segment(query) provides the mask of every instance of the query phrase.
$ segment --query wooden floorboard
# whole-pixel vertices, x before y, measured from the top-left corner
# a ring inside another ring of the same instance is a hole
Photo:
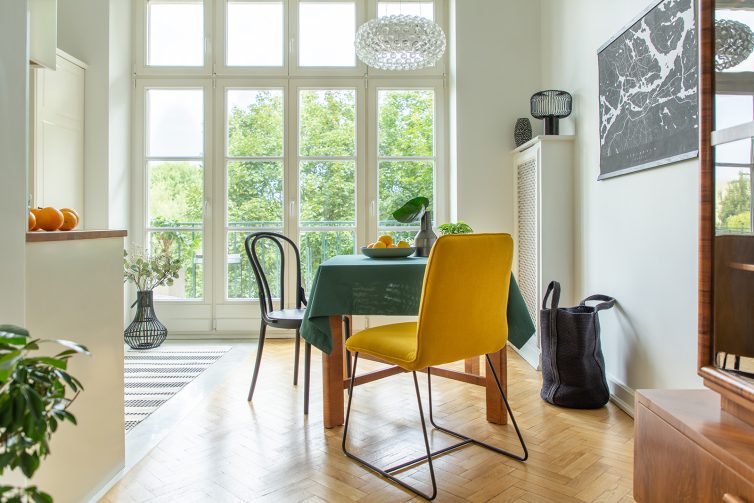
[[[342,428],[324,430],[322,419],[322,386],[318,352],[313,351],[310,417],[303,417],[303,386],[292,387],[293,345],[287,341],[272,340],[267,343],[253,405],[245,402],[254,354],[251,349],[243,365],[231,371],[205,402],[197,405],[154,449],[117,483],[101,502],[353,502],[405,502],[419,500],[362,468],[344,456],[340,447]],[[633,420],[613,405],[594,411],[567,410],[546,404],[539,398],[540,376],[514,352],[508,352],[509,398],[530,451],[530,459],[524,464],[471,445],[437,459],[435,464],[439,488],[438,502],[632,502]],[[355,388],[350,434],[352,449],[378,464],[388,466],[423,454],[412,376],[403,374]],[[435,417],[439,423],[515,451],[517,447],[513,425],[495,426],[485,420],[485,388],[440,378],[432,380]],[[411,482],[428,489],[428,473],[424,465],[401,473]],[[430,437],[434,449],[451,444],[454,440],[435,430]],[[359,365],[360,372],[382,368],[379,363],[363,361]],[[426,386],[426,379],[420,374],[420,382]],[[456,369],[465,370],[462,361]],[[426,387],[422,391],[426,406]]]

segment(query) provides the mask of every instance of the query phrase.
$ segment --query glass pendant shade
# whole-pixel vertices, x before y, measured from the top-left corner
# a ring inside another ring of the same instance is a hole
[[[371,20],[361,26],[357,31],[355,45],[357,55],[361,61],[373,68],[388,70],[414,70],[434,66],[443,55],[446,47],[446,37],[441,27],[436,23],[424,17],[409,15],[388,15]]]
[[[754,51],[754,32],[745,24],[738,21],[725,19],[715,21],[715,67],[717,71],[722,71],[737,66],[747,59]]]

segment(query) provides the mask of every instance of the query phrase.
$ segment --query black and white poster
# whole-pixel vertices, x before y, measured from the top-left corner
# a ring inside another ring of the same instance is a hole
[[[604,45],[598,52],[600,115],[600,179],[626,174],[698,156],[698,58],[694,0],[662,0],[652,4],[628,27]]]

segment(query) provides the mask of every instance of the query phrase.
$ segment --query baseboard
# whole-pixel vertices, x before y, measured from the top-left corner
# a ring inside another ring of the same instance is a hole
[[[515,346],[509,343],[509,346],[525,360],[530,366],[536,370],[541,370],[540,361],[540,352],[536,342],[536,337],[532,337],[521,349],[516,348]]]
[[[610,391],[610,400],[617,406],[632,418],[634,417],[634,398],[635,394],[634,390],[616,379],[612,376],[608,375],[607,378]]]
[[[94,493],[92,497],[87,500],[90,503],[96,503],[100,501],[110,490],[113,486],[123,478],[127,472],[125,466],[118,469],[106,483],[102,486]]]

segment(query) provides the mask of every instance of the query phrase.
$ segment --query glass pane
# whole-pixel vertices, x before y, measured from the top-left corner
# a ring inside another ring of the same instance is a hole
[[[300,95],[300,143],[299,148],[301,156],[356,156],[356,90],[301,90]]]
[[[283,157],[284,119],[284,99],[282,90],[227,90],[227,148],[228,156],[235,157]]]
[[[322,227],[354,226],[356,217],[355,204],[355,176],[356,166],[354,161],[307,161],[300,164],[300,195],[301,201],[300,224],[303,227],[311,226]]]
[[[148,227],[183,227],[201,228],[203,224],[204,178],[204,172],[202,164],[198,162],[170,161],[166,162],[148,162]]]
[[[227,5],[227,66],[234,66],[279,67],[283,65],[283,2],[265,2],[255,3],[230,1]]]
[[[245,162],[228,162],[228,227],[235,227],[248,229],[282,227],[283,223],[283,162],[278,162],[247,161]]]
[[[229,299],[255,299],[259,298],[257,283],[245,250],[245,239],[249,233],[243,232],[228,232],[227,237],[227,295]],[[280,294],[280,253],[270,240],[262,240],[258,249],[261,264],[270,287],[273,298],[279,298]],[[282,232],[282,229],[275,229],[276,232]]]
[[[750,95],[731,95],[717,94],[715,97],[715,130],[723,129],[754,121],[754,96]]]
[[[752,140],[748,139],[722,144],[715,147],[715,162],[718,164],[752,164]]]
[[[392,213],[399,208],[407,201],[413,198],[421,196],[427,197],[430,201],[430,210],[434,209],[434,163],[430,161],[384,161],[379,163],[378,181],[379,189],[379,226],[396,226],[417,225],[416,223],[410,224],[403,224],[393,219]],[[432,215],[434,223],[435,215],[433,211]]]
[[[378,2],[378,17],[381,17],[389,15],[410,15],[424,17],[434,21],[434,7],[433,2],[407,2],[387,1],[387,2]]]
[[[716,166],[715,172],[716,176],[716,224],[718,233],[738,233],[751,232],[751,175],[750,169]]]
[[[203,89],[148,89],[147,94],[148,136],[147,157],[201,157],[203,153],[203,130],[204,126],[203,115]]]
[[[300,247],[302,262],[302,279],[304,283],[304,289],[308,292],[317,269],[322,262],[337,255],[351,255],[355,253],[355,233],[352,231],[328,231],[324,232],[305,232],[300,235]]]
[[[203,1],[167,2],[161,2],[157,0],[151,0],[148,5],[148,43],[147,66],[204,66],[204,28]]]
[[[355,2],[301,2],[299,13],[299,65],[303,67],[354,67],[356,62],[354,43],[355,39]]]
[[[196,230],[188,230],[186,231],[172,231],[150,232],[149,239],[150,249],[154,252],[165,250],[173,257],[177,257],[180,261],[181,265],[179,276],[171,287],[165,286],[155,289],[155,297],[159,299],[199,299],[203,297],[203,232]]]
[[[378,118],[379,156],[433,156],[434,134],[434,91],[428,90],[381,90],[378,94]]]

